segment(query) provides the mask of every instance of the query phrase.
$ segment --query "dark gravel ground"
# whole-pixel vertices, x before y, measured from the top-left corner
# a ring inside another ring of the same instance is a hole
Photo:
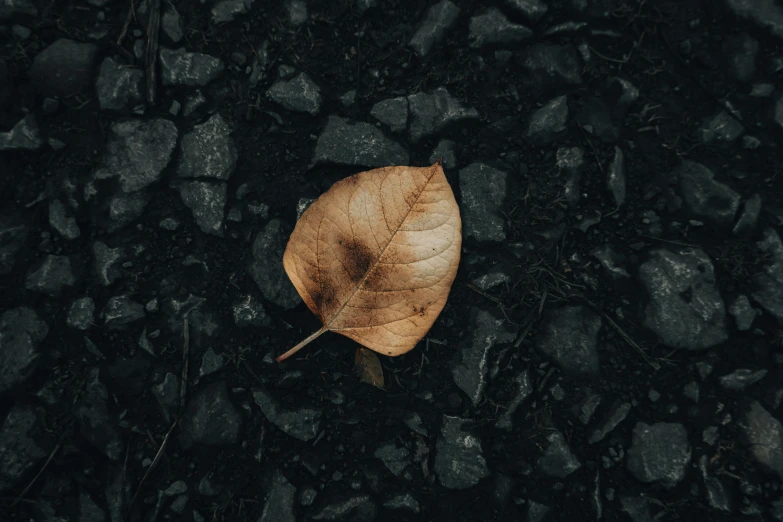
[[[777,0],[497,0],[490,2],[183,0],[1,0],[0,16],[0,521],[156,521],[430,520],[783,521],[783,243],[783,176],[783,4]],[[383,359],[385,390],[359,382],[353,367],[355,342],[327,333],[283,365],[273,358],[321,326],[295,293],[281,267],[283,248],[299,214],[336,180],[371,167],[430,164],[440,157],[461,207],[464,239],[462,262],[448,304],[425,340],[405,356]]]

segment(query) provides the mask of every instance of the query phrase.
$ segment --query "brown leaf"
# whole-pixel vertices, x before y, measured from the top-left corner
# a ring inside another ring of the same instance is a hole
[[[444,307],[459,264],[461,248],[461,220],[458,206],[439,161],[430,167],[386,167],[360,173],[337,182],[302,214],[290,238],[283,259],[285,271],[308,307],[321,320],[323,327],[277,359],[281,362],[326,331],[333,331],[346,336],[374,351],[395,357],[410,351],[429,330]]]
[[[360,381],[379,388],[384,388],[384,377],[381,363],[375,353],[363,347],[358,347],[355,353],[355,371]]]

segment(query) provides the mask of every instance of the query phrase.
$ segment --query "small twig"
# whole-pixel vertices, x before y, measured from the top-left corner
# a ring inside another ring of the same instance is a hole
[[[130,24],[135,17],[135,0],[130,0],[130,4],[126,19],[120,34],[116,43],[119,46],[121,46],[123,41],[127,34]]]
[[[585,139],[590,146],[592,150],[597,163],[600,169],[602,174],[606,174],[605,173],[603,166],[598,155],[597,149],[589,138],[581,123],[577,120],[577,124]]]
[[[154,105],[156,100],[156,79],[157,81],[156,68],[158,50],[160,22],[160,0],[150,0],[149,5],[149,20],[147,30],[147,40],[145,60],[146,69],[147,91],[147,100],[149,105]]]
[[[28,492],[50,463],[54,456],[61,446],[61,442],[58,442],[52,451],[44,464],[28,485],[25,488],[13,502],[12,501],[11,507],[13,507],[21,501],[26,494]]]
[[[535,318],[532,316],[536,313],[536,309],[531,310],[526,320],[526,327],[518,338],[515,342],[514,347],[517,348],[519,347],[531,329],[537,317],[541,315],[543,308],[547,295],[546,289],[542,294],[539,302],[538,311]]]

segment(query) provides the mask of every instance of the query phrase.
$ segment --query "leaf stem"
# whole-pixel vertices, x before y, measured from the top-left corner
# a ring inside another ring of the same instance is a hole
[[[320,329],[309,336],[283,354],[276,358],[276,362],[281,362],[293,355],[314,340],[327,331],[326,325]]]

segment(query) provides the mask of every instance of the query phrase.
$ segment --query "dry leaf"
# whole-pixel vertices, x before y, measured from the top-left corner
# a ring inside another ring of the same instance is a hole
[[[282,361],[325,332],[332,331],[345,335],[373,351],[395,357],[410,351],[429,330],[444,307],[459,264],[461,248],[461,220],[458,206],[439,161],[430,167],[386,167],[363,172],[337,182],[302,214],[290,238],[283,259],[285,271],[308,307],[323,322],[323,327],[277,359]]]
[[[360,381],[379,388],[384,388],[384,377],[381,363],[375,353],[363,347],[358,347],[355,353],[355,371]]]

